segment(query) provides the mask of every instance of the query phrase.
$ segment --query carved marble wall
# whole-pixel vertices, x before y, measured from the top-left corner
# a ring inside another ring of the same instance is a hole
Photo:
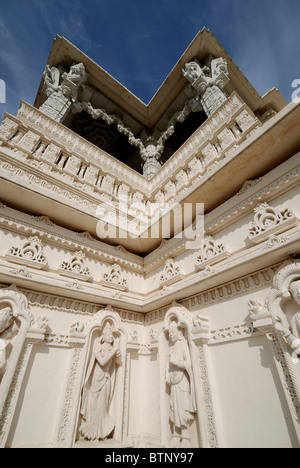
[[[99,308],[83,302],[14,288],[0,290],[1,342],[6,344],[5,364],[2,368],[1,393],[1,446],[39,446],[74,447],[105,446],[109,441],[116,446],[155,447],[172,446],[176,447],[285,446],[298,446],[299,376],[297,325],[300,262],[291,260],[219,287],[156,310],[145,315],[108,307]],[[91,402],[91,388],[99,389],[95,392],[95,404],[101,415],[97,420],[103,430],[102,422],[109,413],[109,440],[88,440],[84,428]],[[188,406],[177,409],[175,419],[174,406],[181,390],[176,389],[177,381],[184,381],[188,399],[179,399]],[[95,364],[98,352],[106,362],[97,370]],[[102,378],[105,374],[109,391],[101,385]],[[29,420],[35,423],[25,432]],[[180,428],[177,418],[183,422]]]
[[[111,445],[125,447],[243,447],[266,446],[299,447],[300,376],[299,351],[299,283],[300,279],[299,246],[300,214],[299,175],[299,152],[263,177],[242,183],[236,195],[205,215],[205,235],[191,251],[183,240],[162,241],[158,248],[143,258],[126,251],[124,247],[104,244],[86,232],[75,232],[57,225],[47,215],[30,215],[0,204],[0,441],[1,447],[86,447]],[[74,154],[69,165],[63,158],[59,147],[52,144],[43,152],[66,170],[65,176],[83,170]],[[178,170],[176,177],[164,189],[173,196],[188,183],[183,170]],[[29,134],[18,149],[13,145],[14,155],[24,159],[24,145],[39,152],[39,141]],[[97,176],[91,171],[88,175],[102,184],[103,191],[115,193],[115,182],[109,174]],[[3,134],[12,138],[18,127],[2,126]],[[182,408],[176,403],[182,389],[186,397]],[[129,185],[120,182],[120,194],[128,194]],[[145,192],[135,191],[134,200],[145,200]],[[209,147],[205,153],[208,160],[216,148]],[[226,146],[225,131],[218,142]],[[177,377],[184,387],[177,388]],[[91,417],[98,412],[97,422]]]

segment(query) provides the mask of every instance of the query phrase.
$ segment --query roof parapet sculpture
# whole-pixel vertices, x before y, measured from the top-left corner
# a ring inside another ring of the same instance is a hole
[[[201,98],[201,102],[204,110],[209,117],[227,98],[224,88],[229,81],[229,74],[226,60],[223,58],[212,59],[210,56],[203,68],[196,60],[186,64],[183,70],[183,75],[191,84]]]
[[[47,97],[47,99],[41,107],[40,110],[44,113],[58,122],[62,122],[75,105],[75,109],[78,102],[78,93],[87,80],[89,75],[86,73],[83,63],[71,65],[69,72],[65,72],[61,74],[61,70],[59,68],[46,66],[43,76],[44,81],[43,92]]]

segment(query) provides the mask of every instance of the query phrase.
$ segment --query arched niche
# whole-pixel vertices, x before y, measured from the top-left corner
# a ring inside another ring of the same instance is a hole
[[[161,425],[161,442],[163,446],[170,447],[174,438],[174,425],[171,407],[172,407],[172,391],[170,383],[167,376],[170,369],[169,365],[170,353],[169,331],[171,326],[175,323],[182,337],[184,352],[186,356],[185,369],[182,369],[183,378],[185,381],[184,385],[188,388],[190,393],[189,400],[191,407],[193,416],[188,425],[187,430],[183,430],[181,434],[181,441],[175,448],[185,448],[188,438],[190,446],[197,448],[201,443],[200,417],[201,397],[199,371],[199,367],[197,361],[197,348],[192,339],[191,326],[188,316],[190,315],[189,311],[180,305],[173,305],[166,314],[164,321],[163,327],[159,336],[159,356],[160,378],[160,403]]]
[[[110,309],[106,309],[97,313],[95,317],[87,324],[86,342],[82,352],[82,363],[78,383],[80,386],[79,399],[77,407],[77,418],[74,439],[75,443],[81,443],[94,445],[98,442],[101,447],[101,438],[93,440],[86,439],[81,431],[82,424],[86,421],[86,407],[89,403],[86,395],[90,388],[90,381],[96,365],[95,356],[95,350],[101,339],[102,334],[107,328],[111,328],[114,340],[118,340],[120,353],[117,360],[115,355],[113,360],[118,362],[111,363],[114,369],[110,369],[111,389],[111,394],[109,398],[109,413],[110,417],[114,422],[114,428],[113,433],[109,435],[109,438],[116,442],[122,442],[124,436],[123,431],[124,405],[126,359],[127,335],[121,323],[119,315],[114,311]]]
[[[300,281],[300,260],[289,260],[283,264],[283,266],[279,269],[274,278],[273,288],[272,289],[266,300],[266,307],[272,317],[274,324],[281,323],[282,327],[292,332],[291,322],[294,315],[299,313],[300,305],[296,303],[291,293],[291,285],[296,282]]]
[[[0,383],[0,447],[4,447],[6,442],[12,420],[14,415],[22,379],[27,365],[27,359],[22,359],[22,355],[26,354],[25,339],[32,322],[32,318],[28,310],[28,305],[26,297],[17,290],[9,289],[2,289],[0,292],[0,314],[5,310],[9,311],[10,319],[9,327],[2,326],[2,331],[0,335],[2,342],[2,352],[5,351],[5,356],[2,355],[2,363],[5,359],[5,363],[2,369],[2,373]],[[30,354],[31,349],[29,346],[27,354]]]
[[[295,332],[294,324],[296,319],[300,320],[300,298],[296,301],[291,291],[291,285],[296,282],[300,282],[300,260],[287,260],[277,272],[274,278],[273,287],[266,300],[265,306],[272,319],[272,328],[266,330],[270,335],[274,351],[276,354],[276,363],[290,410],[292,418],[299,442],[300,440],[300,426],[299,421],[300,413],[299,409],[300,405],[300,335]]]

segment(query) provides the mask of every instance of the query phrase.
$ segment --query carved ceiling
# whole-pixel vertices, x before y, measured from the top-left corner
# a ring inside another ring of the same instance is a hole
[[[142,174],[142,162],[138,148],[129,144],[127,137],[118,132],[116,125],[109,125],[100,118],[95,120],[84,111],[79,114],[76,114],[68,126],[73,131],[93,144],[116,158],[138,172]],[[183,123],[178,122],[175,126],[175,131],[166,142],[160,161],[164,164],[184,143],[202,124],[207,118],[205,112],[201,111],[190,114]]]
[[[81,113],[75,115],[69,126],[70,129],[93,144],[116,158],[138,172],[142,174],[142,168],[140,155],[137,148],[129,144],[127,137],[118,132],[116,125],[109,125],[100,118],[95,120],[84,111]]]

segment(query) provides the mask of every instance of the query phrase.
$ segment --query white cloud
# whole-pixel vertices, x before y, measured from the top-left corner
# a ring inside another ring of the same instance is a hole
[[[42,0],[32,0],[32,2],[39,11],[43,20],[44,24],[47,29],[48,33],[54,37],[58,34],[63,35],[73,43],[80,44],[81,48],[87,50],[91,49],[92,45],[93,45],[90,33],[83,19],[84,13],[84,6],[87,2],[82,2],[78,0],[65,0],[62,2],[46,2]]]

